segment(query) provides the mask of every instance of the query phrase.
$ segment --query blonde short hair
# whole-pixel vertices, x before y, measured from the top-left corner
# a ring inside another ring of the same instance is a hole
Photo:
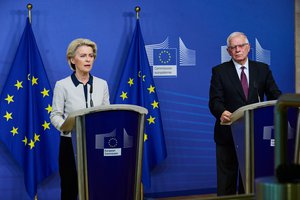
[[[71,69],[75,71],[75,65],[71,62],[71,58],[73,58],[75,57],[75,53],[78,48],[82,46],[88,46],[92,48],[93,50],[94,55],[94,59],[96,59],[97,51],[97,47],[96,43],[88,39],[83,38],[79,38],[74,40],[69,44],[67,51],[67,55],[66,53],[68,63]]]

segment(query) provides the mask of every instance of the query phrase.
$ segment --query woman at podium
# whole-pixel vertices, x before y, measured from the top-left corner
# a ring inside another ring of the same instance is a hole
[[[52,111],[50,115],[51,122],[59,131],[69,113],[77,110],[95,106],[106,105],[110,104],[109,97],[109,89],[106,81],[90,74],[97,55],[97,47],[96,43],[88,39],[79,38],[72,41],[69,45],[67,51],[67,60],[70,67],[73,72],[70,76],[56,82],[53,94]],[[61,132],[59,155],[59,170],[61,182],[61,200],[76,200],[78,195],[77,176],[76,166],[73,149],[71,133]]]

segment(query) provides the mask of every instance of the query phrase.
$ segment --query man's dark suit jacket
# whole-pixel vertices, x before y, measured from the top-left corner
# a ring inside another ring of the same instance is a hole
[[[249,92],[247,101],[243,91],[242,86],[233,61],[226,62],[212,68],[212,75],[209,96],[210,94],[209,102],[209,106],[211,113],[215,116],[216,120],[214,132],[214,139],[217,144],[233,144],[233,141],[231,133],[231,127],[229,126],[220,125],[220,118],[222,114],[225,110],[232,112],[243,106],[254,103],[259,102],[258,94],[260,97],[261,101],[263,101],[265,95],[268,100],[272,100],[276,99],[281,95],[281,91],[278,89],[268,65],[263,63],[249,60]]]

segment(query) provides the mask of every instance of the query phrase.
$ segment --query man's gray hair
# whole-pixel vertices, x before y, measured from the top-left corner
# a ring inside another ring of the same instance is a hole
[[[240,36],[244,36],[246,40],[246,43],[249,43],[247,36],[242,32],[234,32],[230,34],[227,39],[227,47],[231,46],[230,45],[230,41],[233,37]]]

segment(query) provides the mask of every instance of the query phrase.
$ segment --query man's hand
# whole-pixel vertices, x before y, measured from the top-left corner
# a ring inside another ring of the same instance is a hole
[[[231,121],[231,117],[232,113],[226,110],[222,113],[222,114],[220,118],[220,121],[223,123],[227,123]]]

